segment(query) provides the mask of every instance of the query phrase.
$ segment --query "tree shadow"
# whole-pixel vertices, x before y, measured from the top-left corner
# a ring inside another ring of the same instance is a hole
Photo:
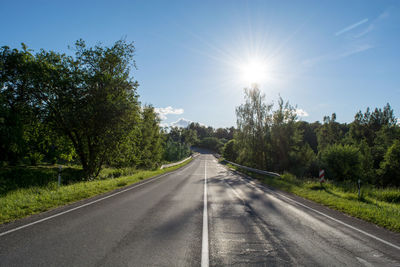
[[[44,187],[50,184],[58,181],[59,166],[19,166],[17,167],[5,167],[0,169],[0,195],[4,195],[11,191],[21,188],[26,188],[38,186],[39,187]],[[68,184],[76,182],[81,181],[83,176],[83,170],[78,168],[68,167],[62,169],[61,173],[62,183],[64,184]]]

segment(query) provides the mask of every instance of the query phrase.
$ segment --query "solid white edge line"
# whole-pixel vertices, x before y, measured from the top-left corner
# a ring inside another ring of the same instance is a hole
[[[399,250],[400,250],[400,246],[396,245],[371,234],[346,223],[332,217],[324,213],[310,207],[290,198],[277,192],[271,190],[265,187],[262,188],[266,190],[276,194],[303,207],[321,215],[332,220],[349,228],[359,232],[367,236]],[[248,180],[241,178],[248,184],[264,193],[266,193],[261,189],[257,187],[259,186],[254,185],[254,182],[250,181],[246,181]]]
[[[204,184],[204,189],[203,206],[204,204],[203,213],[203,219],[202,246],[202,250],[201,267],[208,267],[209,265],[209,257],[208,236],[208,220],[207,199],[207,176],[206,167],[207,169],[206,159],[205,161]]]
[[[14,228],[4,232],[0,233],[0,237],[11,233],[28,227],[48,220],[65,214],[79,209],[93,204],[112,197],[117,195],[131,190],[157,180],[171,173],[165,173],[158,176],[159,177],[153,179],[137,185],[120,191],[104,197],[84,204],[62,212],[58,213],[42,219]]]

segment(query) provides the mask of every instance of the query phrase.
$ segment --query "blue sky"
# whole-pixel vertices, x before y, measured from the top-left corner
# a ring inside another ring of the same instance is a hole
[[[364,110],[368,107],[383,107],[388,101],[394,110],[396,117],[400,117],[400,1],[186,1],[1,1],[1,20],[0,46],[19,47],[22,41],[35,50],[42,48],[68,53],[67,46],[82,37],[90,46],[99,42],[108,45],[123,37],[135,42],[137,70],[132,74],[140,83],[139,92],[141,103],[151,104],[161,111],[164,125],[183,119],[198,122],[216,127],[227,127],[236,125],[235,108],[243,102],[243,88],[250,85],[243,77],[243,66],[247,66],[249,61],[254,60],[263,64],[263,80],[258,82],[268,101],[276,101],[279,96],[297,106],[302,120],[311,121],[322,120],[323,116],[336,112],[338,121],[350,122],[358,110]]]

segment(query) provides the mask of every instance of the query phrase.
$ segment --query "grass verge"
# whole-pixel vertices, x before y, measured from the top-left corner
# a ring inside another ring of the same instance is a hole
[[[178,165],[160,170],[150,170],[138,171],[131,175],[114,178],[82,182],[78,182],[64,186],[58,187],[56,182],[49,183],[45,186],[35,186],[27,188],[22,188],[11,191],[0,197],[0,225],[9,222],[31,215],[49,210],[53,208],[61,206],[100,194],[104,193],[139,182],[140,181],[146,179],[168,172],[175,170],[189,163],[193,160],[191,158],[185,162]]]
[[[348,214],[355,217],[368,221],[396,232],[400,232],[400,203],[393,200],[400,194],[400,189],[372,189],[369,187],[362,189],[360,198],[358,198],[358,193],[356,189],[349,190],[349,188],[345,186],[336,185],[332,183],[325,183],[322,188],[319,182],[312,180],[307,180],[299,179],[294,176],[289,174],[285,174],[280,177],[275,177],[253,173],[230,164],[226,165],[232,169],[237,170],[252,177],[257,179],[266,185],[286,191],[332,208]],[[384,201],[388,199],[392,202]],[[393,196],[388,198],[384,196]]]

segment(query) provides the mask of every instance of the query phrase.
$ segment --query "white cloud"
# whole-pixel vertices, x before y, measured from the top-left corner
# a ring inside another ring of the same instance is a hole
[[[305,110],[301,109],[297,108],[299,109],[296,109],[295,114],[296,112],[297,116],[302,117],[308,117],[309,115]]]
[[[372,48],[374,48],[374,46],[369,44],[361,44],[363,45],[354,46],[351,48],[350,48],[338,56],[337,59],[340,59],[354,54],[362,52],[368,50]]]
[[[389,13],[388,11],[384,11],[384,12],[380,14],[377,18],[372,21],[367,28],[362,31],[354,36],[354,38],[359,38],[369,33],[378,28],[378,24],[383,20],[389,17]]]
[[[362,20],[346,27],[343,29],[335,33],[335,36],[338,36],[355,28],[367,22],[368,22],[368,18],[366,18]]]
[[[164,108],[155,108],[155,112],[158,113],[160,119],[163,120],[167,119],[167,115],[171,114],[178,115],[182,114],[184,113],[184,109],[180,108],[176,109],[171,107],[172,106],[168,106]]]
[[[303,65],[307,67],[311,67],[321,62],[328,61],[332,61],[339,60],[343,58],[345,58],[354,54],[360,53],[368,50],[374,48],[374,46],[369,44],[361,44],[357,45],[354,45],[350,47],[346,47],[348,48],[346,50],[338,51],[320,56],[304,60]]]
[[[191,120],[183,119],[185,118],[180,118],[178,121],[171,123],[170,127],[177,127],[184,128],[188,127],[189,124],[193,122]]]

